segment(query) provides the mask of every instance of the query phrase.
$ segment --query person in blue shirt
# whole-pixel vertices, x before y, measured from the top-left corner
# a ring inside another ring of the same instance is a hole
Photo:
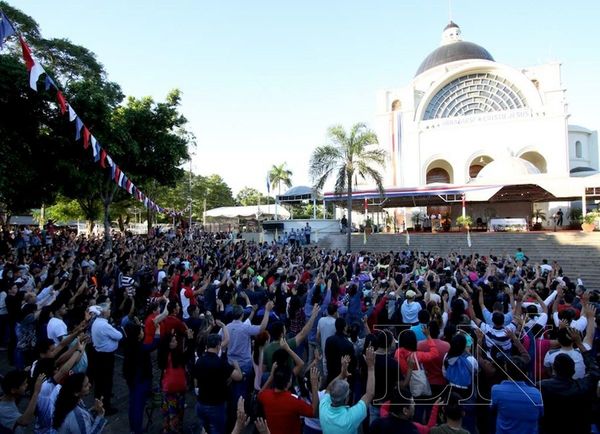
[[[409,328],[416,334],[417,342],[424,341],[427,339],[423,331],[423,327],[428,327],[430,320],[430,314],[428,310],[420,310],[418,313],[418,319],[419,323]]]
[[[543,405],[541,393],[527,377],[529,357],[523,356],[513,356],[505,361],[504,370],[507,374],[507,379],[493,386],[491,390],[491,408],[496,417],[496,434],[537,434],[540,421],[543,415]]]
[[[418,313],[422,308],[420,304],[415,301],[416,292],[411,289],[405,292],[406,298],[401,306],[402,322],[405,324],[415,325],[418,321]]]

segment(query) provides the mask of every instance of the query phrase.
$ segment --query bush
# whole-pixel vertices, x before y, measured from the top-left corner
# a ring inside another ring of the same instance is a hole
[[[591,211],[586,214],[583,218],[583,222],[587,224],[595,224],[596,220],[600,220],[600,212],[596,211]]]
[[[464,218],[461,214],[456,220],[456,222],[459,227],[472,226],[473,222],[472,217],[468,215],[464,216]]]

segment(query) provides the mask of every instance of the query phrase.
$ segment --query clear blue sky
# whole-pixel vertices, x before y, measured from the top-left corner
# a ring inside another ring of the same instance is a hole
[[[215,1],[195,0],[156,1],[152,0],[7,0],[37,20],[45,37],[65,37],[94,51],[109,73],[109,78],[119,83],[127,95],[163,98],[172,87],[183,90],[182,110],[198,140],[194,165],[195,173],[220,173],[235,191],[246,185],[265,190],[265,176],[270,165],[286,161],[294,173],[294,184],[308,183],[308,159],[314,146],[324,143],[327,127],[338,122],[348,126],[360,120],[373,124],[376,90],[407,85],[423,58],[439,44],[441,32],[448,21],[448,0],[320,0],[288,1],[256,0]],[[567,90],[572,122],[594,129],[600,128],[600,26],[600,2],[596,0],[546,1],[505,0],[501,1],[453,0],[453,20],[461,26],[464,39],[478,43],[492,53],[496,61],[522,68],[553,60],[563,63],[563,83]]]

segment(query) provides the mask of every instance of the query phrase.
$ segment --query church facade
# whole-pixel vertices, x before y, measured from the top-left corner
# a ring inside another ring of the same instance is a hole
[[[415,187],[436,183],[464,185],[476,180],[481,181],[489,177],[510,177],[515,170],[522,174],[545,174],[563,177],[594,175],[599,171],[599,154],[597,132],[570,123],[566,91],[561,80],[561,68],[559,63],[550,63],[533,67],[519,68],[497,62],[485,48],[462,39],[460,27],[452,22],[443,31],[441,45],[424,59],[411,82],[406,87],[381,91],[377,96],[376,130],[380,143],[389,153],[385,185],[397,187]]]

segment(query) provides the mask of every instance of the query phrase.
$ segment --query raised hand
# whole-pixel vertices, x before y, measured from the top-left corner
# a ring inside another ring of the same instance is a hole
[[[375,364],[375,353],[374,349],[371,346],[367,348],[365,356],[365,360],[368,368],[374,368]]]
[[[240,429],[247,426],[248,425],[250,421],[250,417],[247,416],[245,412],[245,403],[244,399],[241,395],[239,399],[238,399],[236,415],[236,425],[240,425],[239,426]]]
[[[347,378],[351,375],[348,371],[348,367],[350,363],[350,355],[346,355],[341,358],[341,375],[343,378]]]
[[[92,410],[99,416],[103,416],[105,412],[105,410],[103,406],[102,397],[100,399],[96,398]]]
[[[582,342],[582,338],[580,332],[574,328],[568,327],[567,329],[567,333],[570,338],[576,346],[579,346]]]
[[[270,431],[267,424],[266,420],[262,418],[257,418],[255,422],[255,425],[257,429],[260,434],[270,434]]]
[[[288,344],[286,339],[283,337],[282,337],[279,342],[280,347],[285,350],[288,351],[290,351],[290,348]]]
[[[46,379],[46,375],[44,374],[40,374],[37,379],[34,388],[34,393],[39,393],[41,389],[42,385]]]
[[[318,369],[316,366],[313,366],[310,371],[310,375],[311,387],[314,389],[318,389],[320,382],[320,377]]]

